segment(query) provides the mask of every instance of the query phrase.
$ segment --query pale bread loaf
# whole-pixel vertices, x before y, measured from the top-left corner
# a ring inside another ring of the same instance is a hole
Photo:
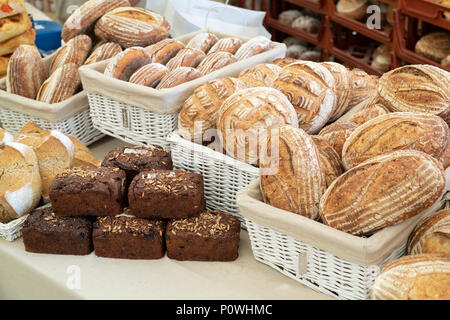
[[[304,53],[309,50],[308,49],[307,47],[300,44],[296,44],[289,46],[286,51],[286,57],[296,59],[300,59],[303,53]]]
[[[286,58],[280,58],[276,59],[270,63],[273,64],[280,66],[282,68],[283,68],[288,65],[298,61],[297,59],[289,57],[284,57]]]
[[[267,165],[261,165],[261,170],[271,165],[279,168],[275,174],[260,174],[261,191],[263,196],[264,202],[275,207],[316,220],[319,218],[319,201],[326,188],[326,182],[325,175],[321,167],[319,151],[312,139],[306,132],[301,129],[290,126],[283,126],[279,128],[279,134],[271,136],[268,141],[268,153],[271,154],[272,139],[278,139],[278,158],[274,159],[275,161]]]
[[[110,42],[105,42],[94,49],[93,51],[83,64],[87,65],[109,59],[113,57],[122,52],[122,49],[120,45],[116,43]]]
[[[242,40],[238,38],[232,37],[227,37],[225,38],[219,39],[208,52],[208,54],[209,54],[220,51],[228,52],[232,54],[235,54],[242,44]]]
[[[72,167],[95,167],[100,166],[101,162],[101,160],[95,157],[87,146],[79,140],[74,137],[70,135],[66,135],[70,139],[74,146],[74,158],[73,162]]]
[[[189,67],[196,68],[200,63],[206,56],[204,52],[198,49],[192,48],[184,48],[179,51],[175,56],[167,62],[166,67],[171,71],[176,69],[180,67]]]
[[[79,66],[83,65],[85,61],[89,54],[92,47],[92,42],[91,38],[85,35],[80,35],[73,38],[57,51],[52,60],[50,64],[50,74],[52,74],[55,70],[64,65],[69,63],[73,63]]]
[[[450,300],[450,256],[427,254],[420,254],[418,255],[405,256],[393,261],[387,263],[383,268],[380,275],[376,279],[371,290],[371,298],[375,300]]]
[[[422,219],[417,225],[411,234],[408,241],[408,254],[412,255],[416,254],[429,253],[442,254],[450,256],[450,209],[444,209],[446,210],[441,210],[433,215]]]
[[[207,54],[205,58],[203,59],[197,67],[197,70],[204,75],[211,73],[229,65],[236,62],[237,60],[231,53],[222,51],[218,51],[211,54]]]
[[[242,44],[240,48],[236,51],[235,56],[237,60],[243,60],[268,50],[272,47],[272,42],[268,39],[263,36],[258,36],[249,40],[243,44]]]
[[[239,79],[245,83],[249,87],[271,87],[273,82],[279,74],[281,72],[282,68],[274,64],[267,63],[265,64],[260,64],[250,68],[243,70],[239,75]]]
[[[340,157],[333,147],[329,144],[325,138],[316,135],[311,137],[317,148],[319,153],[319,158],[321,165],[322,171],[325,176],[326,186],[327,187],[338,177],[344,172]]]
[[[0,223],[6,223],[28,213],[37,206],[41,197],[41,178],[39,172],[38,160],[32,148],[20,143],[12,142],[7,142],[0,151],[0,169],[2,173],[0,176]]]
[[[357,106],[365,106],[371,102],[377,95],[377,85],[378,79],[376,76],[367,74],[366,72],[360,69],[355,68],[351,72],[351,81],[352,85],[350,97],[351,96],[347,109],[347,110],[351,109]]]
[[[297,113],[299,122],[299,127],[311,134],[318,132],[328,121],[333,114],[337,104],[335,90],[336,82],[329,70],[318,63],[306,61],[291,64],[283,68],[283,69],[273,83],[273,87],[285,94],[294,107]]]
[[[276,126],[287,125],[298,126],[298,120],[294,108],[287,98],[279,91],[273,88],[265,87],[257,87],[240,90],[230,96],[223,102],[218,114],[217,123],[217,127],[220,139],[228,154],[239,160],[252,164],[258,164],[260,159],[259,150],[260,143],[265,143],[258,140],[264,139],[264,135],[270,135],[270,128]]]
[[[329,144],[333,147],[340,157],[342,156],[342,150],[345,142],[351,134],[357,127],[357,125],[351,122],[335,122],[325,127],[320,131],[318,135],[325,138]]]
[[[185,48],[185,46],[182,42],[172,39],[165,39],[160,41],[148,48],[148,52],[151,58],[152,63],[159,63],[164,65],[168,63],[169,60],[176,56],[179,51]]]
[[[335,80],[336,84],[336,88],[337,104],[334,112],[329,121],[334,121],[343,115],[348,109],[349,103],[351,96],[351,88],[352,88],[350,71],[344,66],[338,63],[332,62],[322,62],[321,65],[328,69],[333,76]]]
[[[311,16],[304,15],[297,18],[292,22],[291,26],[292,28],[314,34],[318,33],[321,27],[321,21]]]
[[[372,158],[349,170],[335,180],[326,191],[320,202],[320,213],[322,220],[325,224],[334,228],[354,235],[361,236],[370,234],[385,227],[399,223],[416,215],[431,207],[434,203],[442,197],[445,187],[445,174],[442,166],[437,160],[425,153],[413,150],[400,150]]]
[[[397,150],[417,150],[428,154],[440,161],[442,161],[450,134],[448,126],[440,117],[428,114],[407,112],[396,112],[379,116],[364,123],[354,130],[345,142],[342,151],[342,161],[345,168],[349,169],[371,158]]]
[[[160,89],[171,88],[179,85],[193,80],[203,76],[197,69],[188,67],[180,67],[173,70],[164,76],[156,87],[156,89]]]
[[[223,102],[235,92],[246,88],[245,83],[238,79],[226,77],[210,81],[196,88],[193,93],[184,103],[178,117],[178,128],[182,136],[186,139],[200,143],[209,142],[212,137],[206,137],[204,132],[216,128],[218,112]]]
[[[42,85],[37,95],[36,100],[49,104],[58,103],[67,99],[74,95],[81,84],[81,82],[78,70],[79,66],[73,63],[68,63],[63,65],[54,71],[50,76]]]
[[[203,32],[205,33],[200,33],[195,36],[187,43],[186,48],[191,48],[200,50],[207,54],[214,44],[218,41],[218,37],[214,34],[213,33]]]
[[[149,87],[155,87],[160,82],[163,77],[169,73],[169,70],[163,65],[159,63],[150,63],[140,68],[130,77],[129,82]]]
[[[143,48],[139,47],[132,47],[125,50],[118,54],[110,60],[104,71],[104,75],[125,81],[128,81],[132,74],[136,72],[141,67],[152,62],[150,54]]]
[[[381,72],[385,72],[389,70],[390,69],[391,61],[391,54],[392,48],[389,46],[383,44],[381,45],[375,49],[372,55],[372,60],[371,64],[372,68]]]

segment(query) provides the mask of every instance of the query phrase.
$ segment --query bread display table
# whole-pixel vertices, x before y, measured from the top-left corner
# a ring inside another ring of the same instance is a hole
[[[86,256],[35,254],[25,252],[22,237],[13,242],[0,239],[0,299],[176,299],[221,299],[225,300],[232,299],[332,299],[332,297],[317,292],[302,285],[254,259],[251,249],[249,237],[246,231],[241,231],[239,258],[233,262],[180,262],[166,257],[156,260],[129,260],[101,258],[92,253]],[[127,143],[107,137],[91,145],[94,154],[101,159],[109,150]],[[77,289],[77,275],[79,275],[79,289]]]

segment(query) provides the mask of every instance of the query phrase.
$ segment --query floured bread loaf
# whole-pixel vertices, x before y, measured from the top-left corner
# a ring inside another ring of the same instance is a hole
[[[243,60],[268,50],[272,47],[272,42],[268,39],[263,36],[257,36],[247,41],[246,43],[242,44],[240,48],[236,51],[235,56],[238,60]]]
[[[231,53],[222,51],[220,51],[207,55],[200,63],[197,67],[197,70],[201,72],[204,75],[211,73],[237,61],[235,57]]]
[[[232,37],[227,37],[225,38],[219,39],[208,52],[208,54],[209,54],[220,51],[228,52],[232,54],[235,54],[242,44],[242,40],[238,38]]]
[[[287,57],[299,60],[298,59],[307,51],[308,51],[308,47],[299,44],[296,44],[289,46],[286,51],[286,57]]]
[[[48,76],[47,68],[36,46],[26,45],[21,45],[14,52],[9,61],[7,72],[6,84],[7,92],[26,97],[31,99],[35,99],[40,87]]]
[[[145,65],[137,70],[130,78],[129,82],[149,87],[155,87],[160,82],[163,77],[169,73],[169,70],[163,65],[159,63],[151,63],[146,65]]]
[[[152,62],[150,54],[144,49],[140,47],[131,47],[118,54],[113,58],[109,62],[105,69],[104,74],[111,77],[125,81],[128,81],[131,76],[141,67]]]
[[[84,35],[80,35],[73,38],[62,47],[58,51],[55,55],[50,65],[50,74],[52,74],[55,70],[64,65],[69,63],[73,63],[79,66],[83,65],[92,47],[92,41],[89,36]]]
[[[376,76],[367,74],[366,72],[360,69],[355,68],[351,72],[351,81],[352,85],[349,103],[347,109],[348,110],[359,105],[366,105],[372,101],[377,95],[377,83],[378,79]]]
[[[189,67],[196,68],[200,63],[206,56],[204,52],[198,49],[190,48],[184,48],[179,51],[173,58],[169,60],[166,66],[169,70],[174,70],[180,67]]]
[[[166,19],[162,16],[153,12],[142,8],[126,7],[119,7],[108,12],[99,19],[95,25],[95,35],[102,40],[114,42],[119,44],[124,48],[128,48],[138,46],[143,47],[148,46],[169,37],[170,26]]]
[[[54,71],[51,75],[42,85],[37,95],[36,100],[51,104],[58,103],[67,99],[74,95],[79,87],[81,83],[80,77],[78,71],[79,66],[73,63],[69,63],[63,65]]]
[[[287,98],[279,91],[275,89],[267,87],[259,87],[240,90],[229,97],[223,102],[218,114],[217,127],[220,139],[228,154],[239,160],[252,164],[258,164],[260,160],[260,146],[270,134],[271,127],[286,125],[298,126],[298,120],[294,108]]]
[[[160,89],[171,88],[179,85],[193,80],[203,76],[201,72],[194,68],[186,67],[180,67],[173,70],[164,76],[156,87],[156,89]]]
[[[84,3],[72,13],[63,26],[61,36],[64,41],[67,42],[72,38],[78,35],[83,34],[90,30],[94,25],[96,21],[108,12],[118,7],[126,7],[131,5],[127,0],[89,0]]]
[[[216,128],[218,112],[223,102],[230,96],[241,89],[245,89],[246,85],[240,79],[226,77],[210,81],[196,88],[193,93],[184,103],[178,117],[178,128],[182,136],[186,139],[199,143],[212,141],[213,136],[205,136],[206,131]]]
[[[74,158],[73,162],[72,167],[95,167],[100,166],[101,162],[101,160],[100,160],[93,155],[88,147],[83,143],[81,141],[70,135],[66,135],[70,139],[74,146]]]
[[[381,72],[386,72],[390,69],[391,61],[391,54],[392,48],[389,46],[382,44],[374,50],[374,54],[373,52],[372,57],[371,67]]]
[[[294,107],[297,113],[300,127],[310,134],[317,133],[328,121],[333,114],[335,110],[337,102],[335,90],[336,82],[330,71],[319,63],[304,61],[291,64],[283,68],[283,69],[273,83],[273,87],[279,90],[286,95]]]
[[[31,28],[32,28],[32,24],[28,16],[27,12],[23,12],[16,15],[3,18],[0,21],[0,42],[3,42],[9,39],[13,38],[22,34]]]
[[[87,65],[101,61],[109,59],[113,57],[122,52],[122,49],[120,45],[116,43],[111,42],[107,42],[100,45],[96,48],[93,51],[90,55],[86,60],[84,64]]]
[[[428,114],[407,112],[396,112],[379,116],[370,120],[356,128],[346,140],[342,150],[342,159],[344,167],[348,169],[376,156],[398,150],[417,150],[428,154],[440,161],[442,161],[450,134],[448,126],[440,117]]]
[[[340,156],[328,142],[325,138],[315,135],[311,136],[318,150],[319,154],[319,158],[321,165],[322,170],[325,176],[326,184],[327,187],[338,177],[344,172],[340,157]]]
[[[74,156],[74,145],[68,137],[56,130],[44,130],[39,133],[21,133],[16,139],[16,141],[32,147],[37,157],[39,167],[39,171],[42,181],[42,196],[46,202],[49,196],[50,184],[55,176],[64,170],[72,167]]]
[[[212,33],[208,33],[204,32],[206,33],[200,33],[195,36],[187,43],[186,48],[191,48],[200,50],[207,54],[214,44],[218,41],[218,37]]]
[[[421,220],[410,235],[408,243],[408,254],[412,255],[417,254],[427,253],[442,254],[450,256],[450,209],[445,209]]]
[[[387,108],[381,103],[375,102],[377,103],[372,103],[368,105],[360,110],[356,112],[347,119],[348,122],[352,122],[359,126],[368,121],[372,119],[381,115],[387,114],[391,111]]]
[[[375,157],[347,171],[333,182],[322,197],[320,204],[320,213],[322,220],[325,224],[334,228],[354,235],[361,236],[370,234],[385,227],[399,223],[416,215],[431,207],[442,196],[445,186],[445,175],[442,165],[435,159],[429,155],[419,151],[411,150],[402,150]]]
[[[0,151],[0,169],[2,174],[0,176],[0,223],[6,223],[28,213],[37,206],[41,197],[41,180],[37,158],[32,148],[22,144],[14,142],[7,142]]]
[[[353,123],[349,122],[335,122],[325,127],[320,131],[318,135],[326,139],[329,144],[333,147],[341,158],[343,146],[345,142],[351,134],[357,127],[357,125]]]
[[[379,80],[377,87],[378,92],[382,102],[385,105],[392,111],[397,112],[406,112],[404,111],[429,113],[441,116],[449,125],[450,121],[450,73],[440,68],[430,65],[407,65],[390,71],[384,74]]]
[[[239,79],[245,83],[249,87],[271,87],[273,82],[279,74],[281,72],[282,68],[274,64],[267,63],[265,64],[260,64],[248,69],[243,70],[239,75]]]
[[[316,220],[319,218],[319,201],[326,188],[326,182],[325,175],[321,167],[319,151],[312,139],[306,132],[301,129],[290,126],[283,126],[279,128],[279,133],[270,137],[268,143],[268,154],[271,154],[272,139],[278,139],[278,158],[272,159],[272,163],[261,165],[261,171],[269,166],[278,168],[275,174],[261,174],[260,179],[262,195],[265,203],[284,210],[291,212]]]
[[[383,268],[380,275],[377,277],[371,290],[371,298],[375,300],[450,300],[450,256],[430,254],[419,254],[417,255],[405,256],[393,261],[387,263]]]
[[[151,57],[152,63],[159,63],[164,65],[171,59],[176,56],[179,51],[185,48],[185,45],[179,41],[172,39],[165,39],[155,44],[148,48],[148,52]]]
[[[9,132],[2,128],[0,128],[0,148],[4,146],[5,143],[13,142],[14,140],[14,139],[13,135],[9,133]]]
[[[332,62],[322,62],[321,65],[328,69],[333,76],[335,80],[336,86],[336,90],[337,104],[334,112],[329,121],[334,121],[343,115],[348,109],[349,102],[351,98],[351,90],[352,88],[350,71],[344,66],[338,63]]]

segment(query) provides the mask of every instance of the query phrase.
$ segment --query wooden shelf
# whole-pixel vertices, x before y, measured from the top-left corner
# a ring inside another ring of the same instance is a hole
[[[450,12],[450,7],[441,4],[430,0],[399,0],[402,12],[409,16],[422,20],[428,23],[442,28],[450,31],[450,20],[448,20],[443,16],[443,12],[447,11]]]

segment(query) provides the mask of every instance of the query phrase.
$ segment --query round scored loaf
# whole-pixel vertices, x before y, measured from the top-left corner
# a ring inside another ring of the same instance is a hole
[[[383,104],[392,111],[397,112],[406,112],[404,111],[429,113],[441,116],[449,125],[450,121],[450,73],[440,68],[430,65],[407,65],[390,71],[382,75],[378,81],[377,90]]]
[[[406,112],[396,112],[379,116],[366,122],[355,129],[345,142],[342,151],[342,159],[344,167],[348,169],[376,156],[388,153],[397,150],[414,150],[421,151],[430,155],[442,162],[446,148],[447,142],[450,137],[450,132],[447,124],[440,117],[429,114]]]
[[[344,172],[340,157],[331,145],[327,142],[325,138],[318,136],[311,136],[318,150],[319,154],[319,158],[321,165],[322,170],[325,176],[326,185],[327,187],[338,177]]]
[[[138,46],[145,47],[169,37],[170,26],[166,19],[162,16],[158,14],[142,8],[128,7],[120,7],[110,11],[101,17],[97,22],[95,26],[95,35],[102,40],[109,41],[117,43],[126,48]]]
[[[290,9],[292,10],[286,10],[280,13],[278,17],[278,21],[289,26],[291,26],[295,19],[296,19],[301,16],[303,16],[303,14],[300,10],[294,9]]]
[[[374,300],[450,300],[450,256],[431,254],[418,254],[416,255],[405,256],[393,261],[387,263],[383,268],[380,274],[376,279],[371,290],[371,298]]]
[[[364,106],[371,102],[377,95],[377,85],[378,79],[376,76],[367,74],[366,72],[360,69],[355,68],[351,72],[351,82],[352,84],[350,98],[347,108],[348,110],[357,106]]]
[[[171,59],[176,56],[179,51],[185,48],[184,44],[179,41],[172,39],[165,39],[160,41],[153,45],[148,49],[150,55],[153,63],[159,63],[165,65]]]
[[[89,0],[83,4],[72,13],[63,25],[61,36],[64,41],[67,42],[72,38],[78,35],[86,33],[90,28],[94,26],[95,22],[105,14],[114,9],[120,7],[127,7],[131,4],[126,0]]]
[[[237,60],[230,52],[219,51],[214,53],[206,55],[206,56],[200,63],[197,67],[197,70],[201,72],[204,75],[206,75],[227,66],[228,65],[236,62]]]
[[[266,63],[264,64],[260,64],[250,68],[243,70],[239,75],[239,79],[245,83],[249,87],[271,87],[274,80],[278,76],[282,69],[282,68],[274,64]]]
[[[372,68],[384,73],[390,69],[391,61],[391,54],[392,48],[389,46],[383,44],[378,47],[377,47],[372,55],[372,60],[371,64]]]
[[[136,72],[140,68],[145,65],[151,63],[151,58],[148,52],[144,49],[140,47],[131,47],[118,54],[113,58],[109,62],[105,69],[104,74],[111,77],[125,81],[128,81],[132,74]]]
[[[35,99],[41,85],[47,79],[48,75],[47,67],[40,54],[36,46],[28,45],[20,45],[15,51],[9,59],[7,70],[6,85],[7,92],[32,99]]]
[[[268,143],[268,154],[272,154],[272,140],[278,138],[278,158],[267,164],[262,164],[260,177],[261,191],[263,196],[264,202],[275,207],[316,220],[319,220],[319,205],[320,199],[326,188],[326,179],[320,163],[320,154],[315,144],[310,136],[304,130],[290,126],[281,126],[279,130],[278,136],[274,134],[270,136]],[[267,167],[271,166],[278,169],[275,174],[262,174]]]
[[[84,64],[87,65],[101,61],[109,59],[113,57],[122,52],[122,49],[120,45],[116,43],[111,42],[107,42],[102,44],[95,48],[88,58],[86,60]]]
[[[200,143],[208,143],[213,138],[212,133],[208,134],[207,131],[216,128],[218,112],[223,102],[231,95],[238,91],[246,88],[245,83],[236,78],[227,77],[210,81],[196,88],[193,93],[184,103],[178,117],[178,128],[182,136],[186,139]]]
[[[415,52],[420,55],[425,57],[438,63],[443,59],[450,54],[450,34],[447,32],[434,32],[426,35],[420,38],[417,42],[415,46]]]
[[[214,44],[218,41],[218,37],[215,34],[211,33],[203,32],[205,33],[200,33],[195,36],[186,44],[186,48],[191,48],[200,50],[207,54]]]
[[[228,52],[232,54],[235,54],[242,44],[242,40],[238,38],[232,37],[227,37],[225,38],[219,39],[208,52],[208,54],[209,54],[220,51]]]
[[[160,82],[163,77],[169,73],[169,70],[163,65],[159,63],[152,63],[145,65],[137,70],[130,78],[129,82],[132,83],[141,85],[149,87],[155,88],[158,83]]]
[[[243,60],[268,50],[272,47],[272,42],[267,38],[263,36],[258,36],[249,40],[243,44],[242,44],[240,48],[236,51],[235,56],[237,60]]]
[[[81,83],[77,65],[73,63],[69,63],[63,65],[54,71],[48,79],[41,86],[37,95],[36,100],[46,103],[51,104],[58,103],[67,99],[74,95]]]
[[[0,151],[0,169],[2,173],[0,176],[0,223],[6,223],[28,213],[37,206],[41,197],[41,192],[42,188],[41,179],[39,172],[38,160],[32,148],[20,143],[14,142],[7,142]]]
[[[297,113],[300,127],[310,134],[315,134],[325,125],[333,114],[336,107],[335,79],[328,69],[318,63],[306,61],[301,61],[289,65],[283,68],[283,69],[273,83],[273,87],[285,94],[294,107]]]
[[[426,253],[442,254],[450,256],[450,209],[446,209],[437,212],[431,216],[422,219],[416,226],[409,238],[408,243],[408,254],[410,255]]]
[[[328,125],[321,130],[318,135],[326,139],[329,144],[333,147],[341,158],[343,146],[348,138],[351,134],[357,127],[357,125],[351,122],[335,122],[329,125]]]
[[[287,98],[279,91],[273,88],[265,87],[257,87],[240,90],[233,94],[224,101],[218,113],[217,126],[218,131],[221,142],[228,154],[239,160],[252,164],[258,164],[260,160],[260,145],[265,142],[270,132],[271,127],[285,125],[291,125],[298,128],[298,120],[294,108]]]
[[[175,56],[167,62],[166,67],[171,71],[176,69],[180,67],[189,67],[196,68],[200,63],[207,55],[201,50],[192,48],[184,48],[179,51]]]
[[[317,34],[319,31],[321,27],[321,21],[318,19],[311,16],[305,15],[297,18],[293,21],[291,26],[292,28],[310,33]]]
[[[334,121],[343,115],[348,109],[349,102],[351,97],[351,87],[352,89],[351,80],[351,75],[349,70],[344,66],[338,63],[332,62],[322,62],[321,65],[328,69],[333,76],[335,80],[336,84],[336,88],[337,104],[334,112],[329,121]]]
[[[349,170],[335,180],[327,189],[320,202],[320,213],[323,223],[331,227],[358,236],[367,235],[381,229],[401,222],[423,212],[442,197],[445,187],[445,175],[442,165],[435,159],[429,155],[419,151],[411,150],[400,150],[372,158]]]
[[[92,47],[92,42],[91,38],[85,35],[80,35],[75,37],[70,40],[62,47],[58,51],[53,58],[50,64],[50,74],[52,74],[55,70],[64,65],[69,63],[73,63],[79,66],[83,65]]]
[[[156,87],[156,89],[160,89],[171,88],[179,85],[196,79],[203,76],[197,69],[189,67],[180,67],[173,70],[164,76]]]

